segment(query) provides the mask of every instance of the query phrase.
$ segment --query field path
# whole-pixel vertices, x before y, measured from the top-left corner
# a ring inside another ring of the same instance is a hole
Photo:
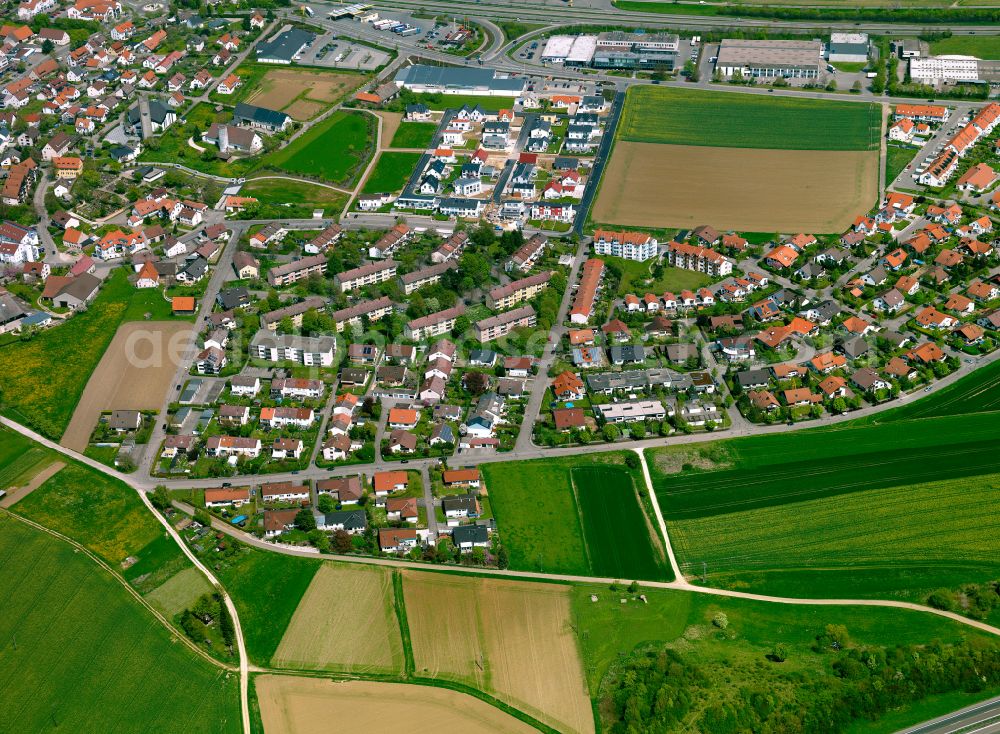
[[[654,513],[670,566],[675,578],[675,584],[682,588],[691,586],[681,571],[673,550],[666,526],[653,485],[643,449],[634,449],[639,457],[646,488]]]
[[[7,495],[0,501],[0,508],[8,508],[25,497],[62,469],[66,464],[61,461],[56,461],[51,463],[36,474],[27,484],[8,491]]]

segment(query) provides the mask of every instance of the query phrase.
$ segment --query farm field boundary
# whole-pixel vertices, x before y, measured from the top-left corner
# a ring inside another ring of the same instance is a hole
[[[877,199],[879,157],[877,151],[774,150],[663,144],[618,140],[606,170],[591,214],[592,220],[614,224],[658,228],[693,227],[708,221],[722,230],[803,232],[838,233],[852,222],[858,211],[866,211]]]
[[[297,608],[272,660],[274,667],[343,670],[367,673],[401,673],[403,668],[403,649],[395,613],[391,568],[325,563],[319,568]],[[354,626],[358,619],[366,620],[363,632]]]
[[[103,410],[159,410],[185,351],[184,347],[197,335],[193,324],[178,322],[132,322],[120,326],[89,379],[60,442],[68,448],[82,453],[87,446],[91,434]]]
[[[561,731],[588,733],[595,729],[575,636],[570,625],[571,586],[457,576],[404,570],[403,587],[417,676],[456,681],[482,690]]]
[[[640,85],[629,89],[618,133],[620,141],[749,149],[828,151],[877,151],[881,137],[881,111],[879,105],[784,97]],[[720,176],[728,175],[746,182],[755,180],[735,165],[719,169]],[[671,166],[663,171],[684,170]]]
[[[324,734],[329,731],[329,722],[336,721],[345,731],[459,731],[471,734],[531,734],[536,731],[533,727],[474,697],[448,689],[408,684],[361,681],[334,681],[317,678],[271,675],[262,675],[254,679],[264,730],[269,734]]]

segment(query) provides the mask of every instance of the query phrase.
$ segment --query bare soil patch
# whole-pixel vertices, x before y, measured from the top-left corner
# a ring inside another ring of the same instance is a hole
[[[594,731],[593,716],[576,639],[571,626],[569,586],[459,577],[427,573],[403,571],[404,590],[416,675],[457,680],[481,689],[561,731],[589,734]]]
[[[324,564],[316,574],[297,608],[272,660],[274,666],[307,669],[346,670],[372,673],[403,672],[403,649],[395,614],[391,570],[386,568]]]
[[[710,224],[718,229],[742,231],[835,233],[843,231],[859,213],[870,208],[878,195],[878,151],[815,151],[724,148],[618,141],[604,176],[591,218],[599,223],[664,228]]]
[[[417,685],[360,681],[337,681],[289,676],[262,675],[254,679],[265,734],[326,734],[331,731],[385,733],[405,731],[409,734],[439,734],[447,731],[468,734],[532,734],[536,730],[523,722],[471,696],[450,690]]]
[[[311,119],[361,84],[365,79],[364,75],[347,73],[328,73],[295,69],[274,69],[269,71],[261,78],[258,88],[247,98],[246,102],[271,109],[284,111],[297,120]]]
[[[158,410],[183,357],[185,343],[196,335],[194,324],[179,322],[129,322],[119,328],[90,378],[61,441],[62,446],[81,452],[85,449],[102,410]]]
[[[8,508],[29,494],[40,486],[64,467],[65,463],[61,461],[55,461],[40,470],[25,484],[21,486],[7,490],[7,494],[0,502],[0,508]]]
[[[381,111],[374,112],[382,121],[381,135],[379,141],[379,150],[388,148],[395,135],[401,123],[403,115],[400,113]]]

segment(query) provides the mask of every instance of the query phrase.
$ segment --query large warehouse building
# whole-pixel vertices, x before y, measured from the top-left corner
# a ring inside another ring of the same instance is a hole
[[[830,38],[828,60],[832,63],[864,63],[868,61],[869,53],[869,36],[864,33],[832,33]]]
[[[433,93],[487,96],[517,96],[524,92],[526,85],[525,78],[512,77],[502,72],[488,68],[442,67],[417,64],[398,70],[394,80],[397,86],[419,93]]]
[[[968,82],[975,82],[980,80],[979,60],[974,57],[966,56],[949,55],[932,57],[914,57],[909,59],[909,70],[911,79],[916,82],[933,85],[943,83]]]
[[[824,46],[821,41],[724,39],[721,43],[715,68],[725,77],[730,77],[738,72],[747,77],[770,79],[779,77],[812,79],[820,76],[824,67]]]

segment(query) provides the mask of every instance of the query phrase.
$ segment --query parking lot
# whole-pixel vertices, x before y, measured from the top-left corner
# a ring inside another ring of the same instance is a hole
[[[339,38],[337,33],[329,32],[318,37],[308,50],[303,53],[299,63],[313,66],[371,71],[388,63],[391,55],[383,51],[345,38]]]

